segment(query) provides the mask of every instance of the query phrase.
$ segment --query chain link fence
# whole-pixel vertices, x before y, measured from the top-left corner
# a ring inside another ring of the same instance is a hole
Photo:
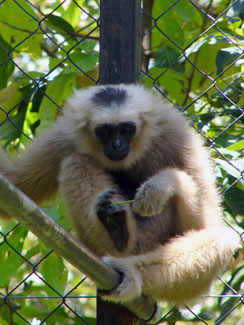
[[[244,110],[243,95],[243,71],[244,46],[243,17],[244,5],[242,0],[232,1],[144,0],[142,8],[142,55],[141,82],[155,89],[174,105],[187,114],[192,125],[204,138],[216,162],[216,171],[218,183],[223,195],[226,222],[237,231],[243,241],[244,190],[243,131]],[[95,0],[31,0],[0,0],[0,142],[11,155],[23,150],[30,140],[51,124],[62,111],[65,100],[75,89],[97,84],[99,78],[98,68],[99,58],[99,2]],[[95,324],[96,294],[93,284],[25,228],[13,221],[9,223],[1,223],[0,230],[0,324]],[[162,305],[164,316],[161,323],[175,324],[179,321],[201,324],[243,324],[243,283],[244,274],[243,253],[241,250],[233,260],[232,268],[216,280],[209,295],[194,306],[181,308]],[[51,216],[66,228],[71,229],[62,202],[58,199],[53,205],[45,209]]]

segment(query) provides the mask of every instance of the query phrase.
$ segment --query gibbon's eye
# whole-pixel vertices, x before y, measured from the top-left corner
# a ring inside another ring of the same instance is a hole
[[[118,125],[119,131],[119,132],[122,136],[127,138],[131,138],[135,135],[136,131],[136,127],[135,123],[131,122],[123,122]]]
[[[95,133],[98,139],[103,142],[109,140],[113,134],[114,133],[114,129],[112,125],[104,123],[105,124],[98,125],[95,129]]]

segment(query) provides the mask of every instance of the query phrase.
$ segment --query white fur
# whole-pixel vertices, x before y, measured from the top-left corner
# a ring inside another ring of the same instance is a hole
[[[157,301],[168,301],[172,303],[187,303],[208,289],[213,279],[227,264],[233,253],[233,248],[239,247],[239,238],[233,231],[224,227],[205,229],[197,232],[193,231],[172,240],[167,244],[147,254],[123,258],[107,257],[102,260],[116,270],[123,272],[125,276],[122,282],[111,295],[108,295],[105,299],[113,301],[122,302],[137,297],[142,292]],[[141,284],[141,289],[137,286]]]
[[[233,230],[223,225],[222,216],[221,199],[215,185],[215,178],[208,151],[204,148],[200,139],[189,126],[183,115],[167,104],[156,94],[138,85],[116,85],[108,87],[118,87],[126,93],[126,98],[122,102],[114,100],[106,105],[106,101],[97,104],[93,97],[104,85],[76,91],[68,101],[64,116],[58,118],[52,127],[36,139],[24,155],[10,162],[0,148],[0,171],[31,198],[39,204],[51,198],[59,191],[66,205],[69,218],[72,220],[72,227],[81,241],[100,256],[111,255],[103,259],[107,264],[124,273],[124,278],[118,287],[104,298],[108,300],[123,302],[144,293],[156,300],[164,300],[176,303],[184,303],[196,297],[207,290],[216,274],[225,268],[238,246],[238,237]],[[115,193],[110,202],[126,201],[127,197],[119,191],[123,184],[123,180],[116,184],[112,172],[119,171],[117,179],[124,176],[133,180],[137,187],[137,192],[131,194],[135,200],[133,206],[125,205],[123,208],[126,222],[116,226],[128,230],[129,238],[123,251],[119,251],[106,228],[97,215],[97,200],[100,194],[112,189]],[[122,161],[111,161],[104,153],[103,147],[95,134],[95,128],[102,122],[118,124],[124,121],[133,121],[137,129],[136,134],[130,142],[130,152]],[[139,213],[143,218],[136,216],[133,212]]]

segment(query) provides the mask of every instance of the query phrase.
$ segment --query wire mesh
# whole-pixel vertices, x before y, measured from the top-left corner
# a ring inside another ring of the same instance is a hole
[[[243,197],[244,182],[243,145],[243,121],[244,117],[243,100],[243,15],[244,4],[241,0],[231,1],[200,1],[180,0],[174,1],[144,0],[142,10],[143,22],[142,31],[143,41],[141,79],[146,86],[154,88],[165,98],[179,109],[187,114],[192,125],[204,138],[216,161],[216,169],[219,185],[224,197],[226,222],[238,232],[243,242]],[[45,128],[61,113],[66,98],[72,93],[73,89],[93,85],[98,82],[99,38],[99,4],[96,0],[76,1],[5,0],[0,2],[0,121],[1,143],[6,147],[10,154],[23,149],[28,141]],[[95,306],[95,289],[88,279],[82,278],[72,267],[19,224],[12,222],[0,226],[0,324],[94,324]],[[225,273],[214,285],[210,294],[199,303],[191,307],[179,308],[162,305],[164,316],[162,320],[166,324],[172,324],[178,321],[195,322],[206,324],[243,324],[243,287],[242,282],[244,275],[243,254],[239,253],[233,263],[233,270]],[[65,209],[58,199],[54,206],[48,208],[47,212],[68,229],[70,225],[65,217]]]

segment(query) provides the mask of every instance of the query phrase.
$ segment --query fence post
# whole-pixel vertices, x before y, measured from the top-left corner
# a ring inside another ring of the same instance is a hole
[[[140,77],[140,64],[141,42],[141,0],[100,0],[100,57],[99,84],[108,84],[129,83],[138,82]]]
[[[100,84],[134,83],[139,81],[140,73],[141,32],[141,0],[100,0],[100,46],[99,79]],[[120,305],[108,303],[101,300],[98,295],[97,302],[97,325],[135,325],[139,323],[136,317],[125,308]]]

